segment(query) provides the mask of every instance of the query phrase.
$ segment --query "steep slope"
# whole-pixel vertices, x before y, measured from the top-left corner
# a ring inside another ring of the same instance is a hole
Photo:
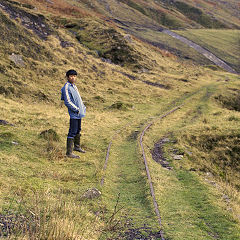
[[[211,65],[211,62],[201,54],[190,48],[186,43],[182,44],[177,39],[165,36],[166,32],[162,33],[162,29],[189,29],[193,28],[202,29],[239,29],[240,19],[238,12],[238,3],[234,0],[229,2],[219,1],[167,1],[131,1],[126,0],[118,1],[114,0],[102,1],[91,1],[87,0],[81,1],[69,1],[57,0],[55,1],[36,2],[36,6],[43,10],[63,15],[67,15],[83,17],[87,15],[92,16],[96,15],[101,18],[111,22],[138,38],[162,49],[164,49],[182,58],[188,59],[204,65]],[[25,5],[32,6],[32,1],[26,0],[21,0]],[[229,61],[230,65],[235,63]]]

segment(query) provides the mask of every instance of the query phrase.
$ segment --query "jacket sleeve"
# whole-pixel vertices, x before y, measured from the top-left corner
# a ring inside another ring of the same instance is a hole
[[[63,101],[64,99],[64,102],[68,109],[72,110],[74,112],[79,112],[79,108],[73,103],[70,97],[71,93],[68,86],[70,85],[67,84],[62,88],[61,93],[62,91],[61,98]]]

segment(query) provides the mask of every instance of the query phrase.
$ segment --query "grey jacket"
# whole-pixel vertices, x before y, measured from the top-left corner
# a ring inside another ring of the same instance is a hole
[[[86,108],[82,100],[77,88],[75,84],[71,84],[70,82],[66,82],[66,83],[62,89],[61,90],[61,100],[63,100],[68,109],[69,114],[71,119],[80,119],[84,117],[86,113]]]

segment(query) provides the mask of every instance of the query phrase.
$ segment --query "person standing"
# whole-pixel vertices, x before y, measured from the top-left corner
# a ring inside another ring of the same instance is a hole
[[[70,125],[68,134],[67,139],[67,151],[66,153],[67,157],[74,158],[81,158],[73,153],[73,151],[77,151],[82,153],[86,153],[85,152],[80,146],[81,128],[81,119],[85,116],[86,112],[86,108],[83,102],[76,86],[75,83],[77,77],[77,73],[75,70],[71,69],[66,72],[67,81],[61,90],[61,98],[68,109],[68,111],[70,118]]]

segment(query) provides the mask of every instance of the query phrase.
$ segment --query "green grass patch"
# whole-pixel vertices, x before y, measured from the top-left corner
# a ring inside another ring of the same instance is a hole
[[[226,62],[232,66],[235,70],[239,72],[240,71],[239,66],[239,54],[238,56],[239,48],[239,40],[240,42],[239,33],[240,35],[239,30],[213,30],[208,29],[210,30],[195,30],[177,31],[178,34],[182,35],[190,40],[191,40],[208,50],[213,53],[218,57]]]
[[[202,12],[202,10],[187,4],[183,2],[176,1],[174,4],[179,11],[185,15],[190,19],[198,23],[207,28],[226,28],[225,24],[215,19],[213,19],[207,15]]]

